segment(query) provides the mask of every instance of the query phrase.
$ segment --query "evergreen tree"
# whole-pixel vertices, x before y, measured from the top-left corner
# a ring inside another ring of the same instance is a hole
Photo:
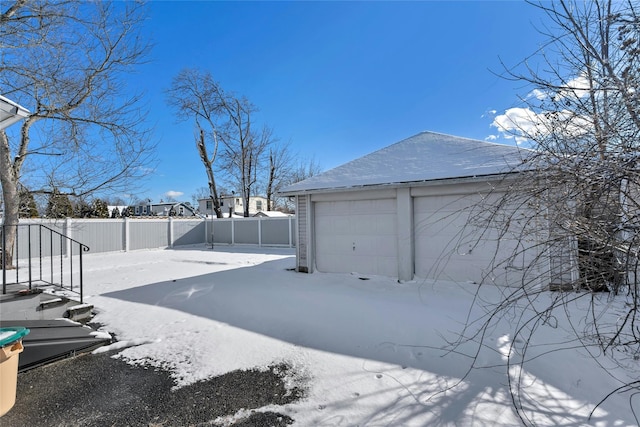
[[[92,203],[92,216],[96,218],[108,218],[109,216],[108,206],[106,202],[100,199],[94,199]]]
[[[86,201],[82,200],[78,200],[75,204],[74,209],[74,217],[79,218],[91,218],[93,215],[92,209]]]
[[[19,218],[35,218],[39,216],[37,206],[33,194],[23,187],[19,193]]]
[[[113,211],[112,209],[111,218],[115,219],[120,218],[121,218],[121,215],[118,207],[114,207]],[[125,208],[124,207],[123,212],[127,209]]]
[[[66,194],[61,194],[57,188],[54,188],[53,192],[49,195],[49,199],[47,204],[46,213],[46,217],[51,218],[63,218],[72,217],[74,213],[73,206],[69,198]]]
[[[121,215],[124,219],[124,217],[129,217],[133,216],[134,212],[133,207],[129,206],[125,207],[124,207],[121,213]]]

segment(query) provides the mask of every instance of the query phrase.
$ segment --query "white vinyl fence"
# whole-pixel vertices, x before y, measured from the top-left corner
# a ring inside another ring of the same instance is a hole
[[[265,246],[282,246],[291,247],[295,246],[295,217],[291,216],[285,218],[269,218],[263,217],[241,218],[219,219],[210,219],[206,221],[207,235],[207,242],[215,244],[225,244],[230,245],[243,244]]]
[[[181,219],[170,217],[162,218],[84,219],[21,219],[20,224],[42,225],[67,236],[89,247],[91,253],[97,253],[159,248],[199,244],[223,244],[227,245],[242,244],[264,246],[273,246],[294,247],[295,217],[277,218],[258,217],[231,219]],[[25,256],[31,239],[31,247],[38,247],[43,256],[69,254],[68,244],[51,244],[45,232],[42,237],[33,231],[30,235],[26,232],[26,228],[20,227],[18,235],[18,256]]]

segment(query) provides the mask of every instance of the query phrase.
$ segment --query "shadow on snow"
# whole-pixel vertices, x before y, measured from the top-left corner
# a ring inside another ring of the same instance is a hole
[[[432,413],[435,424],[458,423],[472,415],[475,425],[493,425],[502,412],[512,411],[507,382],[505,363],[498,349],[484,349],[481,353],[483,369],[478,369],[465,376],[472,362],[473,344],[466,348],[468,355],[444,350],[447,345],[444,334],[455,340],[455,331],[463,326],[447,316],[446,300],[426,298],[417,285],[411,286],[398,284],[390,279],[373,278],[364,282],[356,275],[338,275],[318,273],[308,275],[289,271],[294,262],[290,258],[171,281],[165,281],[104,294],[100,296],[169,308],[227,324],[293,344],[323,351],[366,359],[362,368],[377,372],[382,369],[397,389],[398,401],[392,402],[379,414],[371,414],[370,421],[406,400],[393,422],[403,424],[426,412]],[[541,372],[538,378],[544,378],[543,386],[565,391],[556,398],[553,391],[546,394],[544,402],[536,402],[533,395],[525,403],[527,413],[539,420],[553,421],[553,425],[573,425],[587,422],[583,415],[589,411],[594,402],[580,404],[571,398],[571,390]],[[589,423],[610,423],[620,419],[599,410]],[[405,366],[432,373],[415,381],[415,377],[403,376]],[[395,369],[386,365],[375,366],[377,361],[397,365]],[[202,261],[182,259],[185,264]],[[575,398],[588,400],[589,394]],[[453,313],[462,311],[452,306]]]

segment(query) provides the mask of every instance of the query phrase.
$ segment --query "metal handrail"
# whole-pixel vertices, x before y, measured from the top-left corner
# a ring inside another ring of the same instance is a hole
[[[50,286],[77,294],[83,303],[83,253],[91,250],[88,246],[49,227],[41,224],[3,224],[0,230],[1,235],[0,244],[0,266],[2,270],[2,293],[7,294],[7,285],[16,284],[27,285],[29,290],[42,286]],[[13,248],[13,266],[7,266],[6,231],[9,227],[16,227],[16,237]],[[15,281],[8,282],[7,271],[15,267]],[[19,232],[26,229],[27,250],[20,250],[25,236]],[[74,272],[74,255],[79,255],[79,265]],[[27,269],[27,277],[20,277],[20,271]],[[37,239],[37,253],[34,255],[34,239]],[[59,243],[59,247],[54,247],[54,242]],[[74,284],[74,277],[80,281]],[[33,230],[38,230],[35,237]],[[65,276],[69,277],[65,284]],[[60,258],[57,263],[55,257]],[[48,269],[44,266],[48,264]]]

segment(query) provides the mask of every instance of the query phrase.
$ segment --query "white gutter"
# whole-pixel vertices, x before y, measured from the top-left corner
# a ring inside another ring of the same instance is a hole
[[[8,127],[29,116],[30,112],[25,108],[1,95],[0,96],[0,131]]]

